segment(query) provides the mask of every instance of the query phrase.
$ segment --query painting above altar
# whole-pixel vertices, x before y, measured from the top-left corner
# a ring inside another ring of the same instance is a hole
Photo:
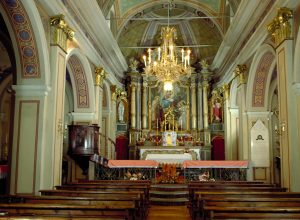
[[[151,120],[151,127],[153,131],[157,129],[161,131],[162,123],[165,119],[164,117],[170,108],[171,109],[177,124],[179,130],[187,130],[187,126],[188,110],[188,87],[181,86],[178,81],[174,86],[173,90],[164,90],[163,83],[158,83],[157,86],[151,88],[150,91],[151,115],[150,114]]]

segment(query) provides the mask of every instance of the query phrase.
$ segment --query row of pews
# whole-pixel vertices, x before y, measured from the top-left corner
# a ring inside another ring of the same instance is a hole
[[[260,182],[252,181],[218,181],[214,182],[189,182],[189,202],[188,206],[192,219],[200,219],[204,220],[211,219],[287,219],[300,219],[300,192],[298,193],[286,192],[286,188],[281,188],[271,184],[267,184]]]
[[[51,218],[56,219],[108,219],[106,220],[126,219],[131,220],[146,219],[149,207],[149,197],[150,181],[144,180],[133,181],[125,180],[98,180],[94,181],[82,181],[78,183],[70,183],[66,185],[56,186],[56,190],[40,190],[41,196],[19,195],[6,195],[0,197],[0,219],[15,219],[27,217],[25,219],[47,219]]]

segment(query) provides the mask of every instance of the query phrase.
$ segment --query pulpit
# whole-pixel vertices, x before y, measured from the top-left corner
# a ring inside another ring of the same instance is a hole
[[[86,175],[88,171],[89,161],[90,156],[96,154],[98,154],[98,147],[99,127],[96,125],[70,125],[68,126],[69,130],[69,145],[68,154],[72,157],[82,170],[83,171],[83,175]]]

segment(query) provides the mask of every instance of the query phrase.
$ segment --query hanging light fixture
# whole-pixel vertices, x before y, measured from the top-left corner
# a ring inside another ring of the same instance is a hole
[[[191,73],[190,61],[191,49],[186,50],[177,48],[174,42],[177,37],[177,32],[175,27],[170,27],[169,25],[170,1],[168,7],[168,26],[162,27],[161,32],[162,45],[158,48],[151,50],[150,47],[147,51],[147,56],[144,54],[143,59],[145,66],[144,71],[147,76],[154,76],[159,81],[163,82],[165,90],[173,90],[173,83],[179,80],[183,77],[189,77]]]

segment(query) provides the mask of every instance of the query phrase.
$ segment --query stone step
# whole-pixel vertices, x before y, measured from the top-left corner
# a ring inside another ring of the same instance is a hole
[[[150,197],[154,197],[167,198],[188,198],[188,193],[189,195],[188,191],[162,191],[150,190]]]
[[[187,205],[188,203],[188,199],[186,198],[159,198],[151,197],[150,199],[150,203],[154,205],[165,205],[169,206],[174,205]]]
[[[151,185],[151,186],[150,190],[161,191],[183,191],[188,190],[188,186],[184,184],[157,184],[155,185]]]

